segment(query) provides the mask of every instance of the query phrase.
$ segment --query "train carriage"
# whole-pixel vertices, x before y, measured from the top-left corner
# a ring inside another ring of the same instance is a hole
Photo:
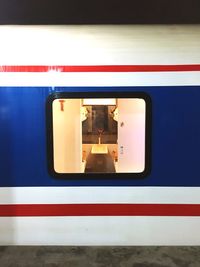
[[[199,166],[200,136],[200,46],[200,26],[175,26],[150,26],[130,25],[78,26],[0,26],[0,49],[0,245],[200,245],[200,237],[198,229],[200,221],[200,181]]]

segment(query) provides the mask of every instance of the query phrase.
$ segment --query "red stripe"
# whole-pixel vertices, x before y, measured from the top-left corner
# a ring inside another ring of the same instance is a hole
[[[63,216],[200,216],[200,204],[11,204],[13,205],[8,204],[4,205],[0,205],[0,216]]]
[[[190,64],[188,65],[111,65],[89,66],[1,66],[0,68],[0,72],[47,72],[51,71],[66,72],[159,72],[180,71],[200,71],[200,64]]]

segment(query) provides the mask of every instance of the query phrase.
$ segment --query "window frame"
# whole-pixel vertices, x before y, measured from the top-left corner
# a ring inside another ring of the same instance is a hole
[[[56,92],[49,95],[46,102],[46,127],[47,149],[47,162],[48,172],[52,177],[65,180],[86,179],[98,180],[109,179],[138,179],[147,177],[151,171],[151,153],[152,117],[152,105],[150,96],[145,92],[139,92],[135,91],[127,92],[91,92],[67,92],[64,91],[60,92]],[[97,98],[129,98],[133,99],[135,98],[139,98],[144,100],[146,105],[145,114],[145,167],[143,172],[137,173],[126,172],[120,173],[58,173],[54,170],[53,135],[53,112],[52,105],[54,100],[59,99],[68,99]]]

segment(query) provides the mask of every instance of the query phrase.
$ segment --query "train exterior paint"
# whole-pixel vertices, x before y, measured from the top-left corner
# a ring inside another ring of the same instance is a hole
[[[0,45],[0,195],[0,245],[174,245],[200,245],[199,225],[200,221],[200,183],[199,164],[200,138],[200,47],[200,26],[183,26],[8,26],[0,26],[0,33],[4,41]],[[151,100],[150,128],[149,135],[150,172],[144,178],[136,178],[125,175],[118,178],[111,174],[103,178],[93,175],[92,179],[85,175],[73,178],[59,179],[48,173],[48,140],[46,102],[49,96],[64,92],[89,95],[95,91],[97,97],[104,93],[146,93]]]

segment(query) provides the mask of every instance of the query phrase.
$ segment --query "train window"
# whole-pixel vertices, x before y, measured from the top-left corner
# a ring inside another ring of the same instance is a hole
[[[141,93],[128,95],[124,97],[114,97],[114,94],[99,98],[93,96],[88,98],[84,94],[78,98],[76,94],[65,93],[61,93],[49,98],[47,110],[50,111],[50,127],[47,134],[51,133],[49,145],[50,163],[51,168],[54,174],[67,176],[67,174],[110,174],[131,173],[137,176],[145,173],[149,167],[148,138],[149,132],[147,120],[149,107],[149,98]]]

